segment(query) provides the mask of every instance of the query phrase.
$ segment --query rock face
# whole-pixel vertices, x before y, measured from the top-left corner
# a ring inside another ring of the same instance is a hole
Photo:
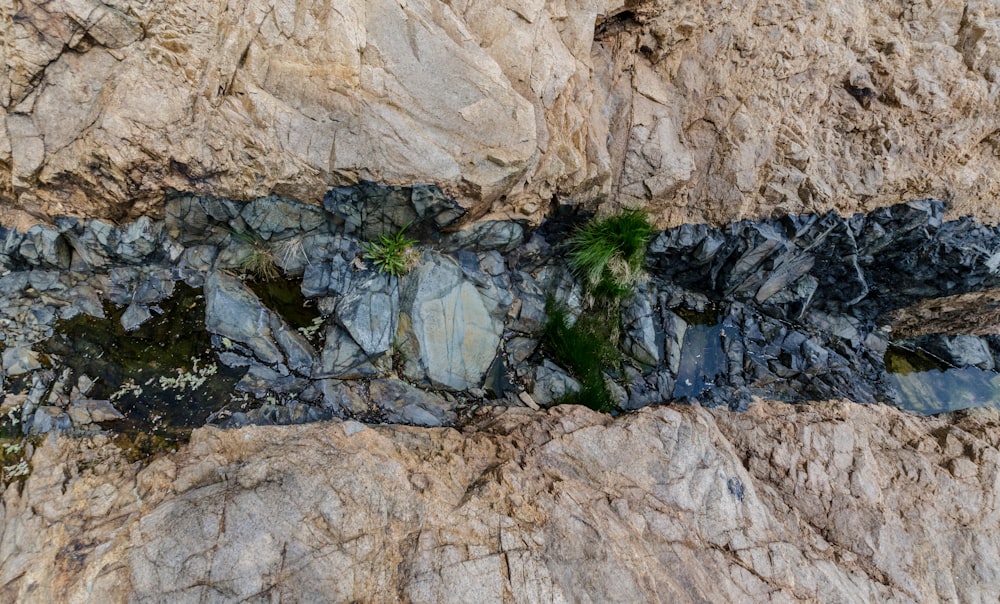
[[[809,3],[784,0],[749,6],[734,1],[666,2],[464,0],[446,3],[373,1],[245,2],[185,0],[50,3],[33,0],[0,5],[0,201],[4,201],[3,223],[23,225],[66,213],[118,218],[158,211],[167,188],[246,199],[275,192],[318,204],[329,187],[365,179],[401,184],[432,181],[459,195],[474,217],[485,212],[541,218],[554,197],[561,203],[649,206],[662,226],[787,212],[866,209],[924,196],[953,199],[955,211],[997,221],[1000,211],[988,201],[1000,194],[1000,160],[997,156],[1000,13],[995,3],[949,0],[919,7],[900,0]]]
[[[1000,416],[992,410],[945,418],[916,418],[888,408],[834,402],[803,407],[761,402],[743,415],[691,407],[647,409],[615,420],[579,407],[560,407],[543,413],[509,410],[461,433],[455,430],[365,426],[354,422],[196,431],[192,444],[139,470],[107,444],[52,439],[34,452],[32,476],[4,491],[0,565],[0,595],[4,601],[243,601],[261,597],[291,601],[533,602],[754,601],[981,601],[1000,591],[997,479]]]

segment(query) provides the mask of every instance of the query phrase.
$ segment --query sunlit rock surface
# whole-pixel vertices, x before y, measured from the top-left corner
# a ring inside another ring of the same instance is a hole
[[[196,431],[191,444],[140,469],[100,442],[48,441],[35,452],[28,481],[4,491],[0,562],[0,595],[4,601],[244,601],[262,598],[286,601],[465,602],[824,601],[983,601],[1000,590],[997,482],[1000,416],[991,410],[939,418],[910,416],[888,407],[837,403],[796,406],[760,402],[744,414],[690,407],[652,408],[615,419],[576,406],[543,412],[510,409],[459,432],[455,430],[365,426],[354,422]]]
[[[64,213],[119,219],[159,211],[167,188],[250,200],[273,192],[318,204],[329,187],[362,179],[399,184],[434,182],[457,194],[472,215],[527,216],[538,221],[552,203],[651,207],[661,226],[706,220],[716,223],[783,212],[864,210],[924,196],[953,199],[955,211],[995,221],[1000,181],[998,92],[1000,11],[995,3],[954,0],[916,5],[901,0],[806,2],[649,2],[478,0],[397,2],[348,0],[265,1],[179,0],[51,3],[31,0],[0,3],[0,193],[6,224],[39,222]]]

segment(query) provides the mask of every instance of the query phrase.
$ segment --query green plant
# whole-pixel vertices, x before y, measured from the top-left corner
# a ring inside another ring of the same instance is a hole
[[[581,384],[581,391],[566,395],[559,403],[581,404],[601,412],[612,412],[616,406],[605,383],[604,368],[617,365],[621,358],[605,332],[606,322],[591,315],[582,315],[574,324],[570,324],[567,310],[549,300],[546,306],[548,318],[543,331],[543,340],[556,361],[567,369]]]
[[[278,279],[280,275],[278,270],[273,252],[265,240],[252,231],[233,231],[233,236],[236,240],[249,246],[249,252],[240,260],[239,267],[242,273],[249,275],[256,279],[264,281],[272,281]]]
[[[363,243],[364,257],[372,262],[379,272],[387,273],[397,277],[406,274],[414,261],[414,256],[410,247],[418,241],[407,238],[404,234],[409,225],[408,223],[394,235],[381,235],[378,241]]]
[[[567,258],[571,270],[582,279],[592,297],[617,300],[631,293],[635,284],[641,276],[646,249],[654,231],[647,214],[640,210],[628,210],[618,215],[588,222],[576,230],[567,242],[568,253]]]

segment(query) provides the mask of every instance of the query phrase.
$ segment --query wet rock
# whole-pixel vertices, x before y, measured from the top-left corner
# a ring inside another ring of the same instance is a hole
[[[915,341],[914,347],[927,351],[953,367],[966,367],[973,366],[985,370],[992,370],[994,366],[994,356],[987,342],[982,338],[969,335],[958,335],[954,336],[926,336],[919,338]]]
[[[368,356],[372,357],[388,351],[396,337],[399,309],[399,282],[397,278],[387,274],[371,272],[364,277],[353,279],[349,289],[339,300],[335,313],[338,321]]]
[[[120,323],[126,332],[130,332],[135,330],[152,317],[148,307],[142,304],[133,303],[128,306],[120,317]]]
[[[541,333],[547,321],[545,296],[540,286],[529,275],[521,273],[518,277],[516,288],[516,298],[520,304],[517,320],[510,324],[510,329],[528,334],[534,334]]]
[[[484,375],[495,357],[502,333],[503,323],[496,316],[500,304],[495,299],[482,295],[475,285],[464,279],[461,267],[453,259],[435,254],[426,254],[417,268],[408,275],[401,297],[401,305],[409,323],[401,330],[405,339],[414,352],[411,363],[409,358],[405,370],[410,379],[419,380],[426,379],[435,385],[461,390],[480,386]]]
[[[687,322],[677,314],[667,309],[663,309],[662,314],[664,337],[664,360],[669,371],[676,376],[679,371],[684,339],[687,328]]]
[[[568,394],[578,392],[582,387],[580,383],[559,366],[546,359],[535,371],[535,379],[533,388],[531,392],[533,398],[540,406],[547,407]]]
[[[452,424],[456,418],[453,406],[441,397],[421,390],[399,380],[381,379],[372,381],[369,387],[370,396],[373,403],[384,411],[387,421],[394,423],[404,423],[428,427],[433,427]]]
[[[92,423],[97,423],[124,419],[124,417],[108,400],[82,399],[77,399],[70,403],[67,413],[73,424],[79,426],[83,426]]]

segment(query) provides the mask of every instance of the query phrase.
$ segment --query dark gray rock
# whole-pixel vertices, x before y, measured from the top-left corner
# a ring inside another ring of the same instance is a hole
[[[323,400],[322,407],[331,408],[340,415],[348,415],[359,416],[365,414],[371,410],[368,402],[344,381],[336,379],[325,379],[320,381],[322,390]]]
[[[539,405],[546,407],[556,402],[561,398],[571,393],[578,392],[582,385],[567,372],[557,365],[546,359],[535,371],[534,387],[531,392],[533,398]]]
[[[21,257],[28,265],[37,267],[60,270],[65,270],[69,268],[71,259],[70,248],[65,239],[59,231],[50,227],[37,225],[30,228],[21,242],[18,250]]]
[[[369,388],[370,397],[373,403],[382,410],[390,423],[403,423],[429,427],[435,427],[454,423],[456,416],[453,405],[442,397],[425,392],[399,380],[389,379],[380,379],[371,381]]]
[[[411,187],[386,186],[368,182],[362,182],[356,185],[331,189],[324,198],[323,205],[326,210],[343,222],[344,231],[367,241],[376,240],[379,236],[394,234],[405,228],[408,235],[419,239],[431,239],[439,236],[441,228],[453,223],[464,214],[465,210],[434,185],[415,185]]]
[[[247,227],[261,237],[265,241],[290,235],[300,235],[324,225],[326,221],[326,216],[321,208],[316,207],[274,196],[255,199],[244,206],[239,214]]]
[[[143,216],[121,229],[117,244],[114,252],[120,261],[130,264],[143,264],[148,262],[153,254],[160,251],[161,235],[163,227],[163,222],[153,222],[150,218]]]
[[[524,229],[519,223],[508,221],[484,221],[475,223],[468,228],[448,235],[441,243],[440,250],[448,252],[456,252],[462,250],[476,252],[497,251],[506,253],[512,250],[524,241]]]
[[[377,372],[369,357],[364,351],[343,328],[337,325],[332,325],[327,328],[324,348],[312,371],[312,376],[317,379],[322,378],[337,378],[344,379],[365,377],[375,375]]]
[[[246,346],[251,350],[256,358],[268,365],[286,363],[296,372],[307,376],[310,372],[315,354],[310,344],[278,315],[262,305],[253,292],[237,279],[220,272],[211,272],[205,281],[206,317],[206,327],[211,333]]]
[[[622,342],[625,351],[634,359],[640,363],[647,365],[655,366],[659,364],[662,357],[662,340],[658,338],[650,296],[643,291],[637,295],[633,296],[622,312],[621,323],[624,328]]]
[[[370,272],[352,280],[350,287],[339,300],[335,313],[337,320],[370,358],[389,351],[396,337],[399,311],[399,280],[395,277],[381,273]]]

